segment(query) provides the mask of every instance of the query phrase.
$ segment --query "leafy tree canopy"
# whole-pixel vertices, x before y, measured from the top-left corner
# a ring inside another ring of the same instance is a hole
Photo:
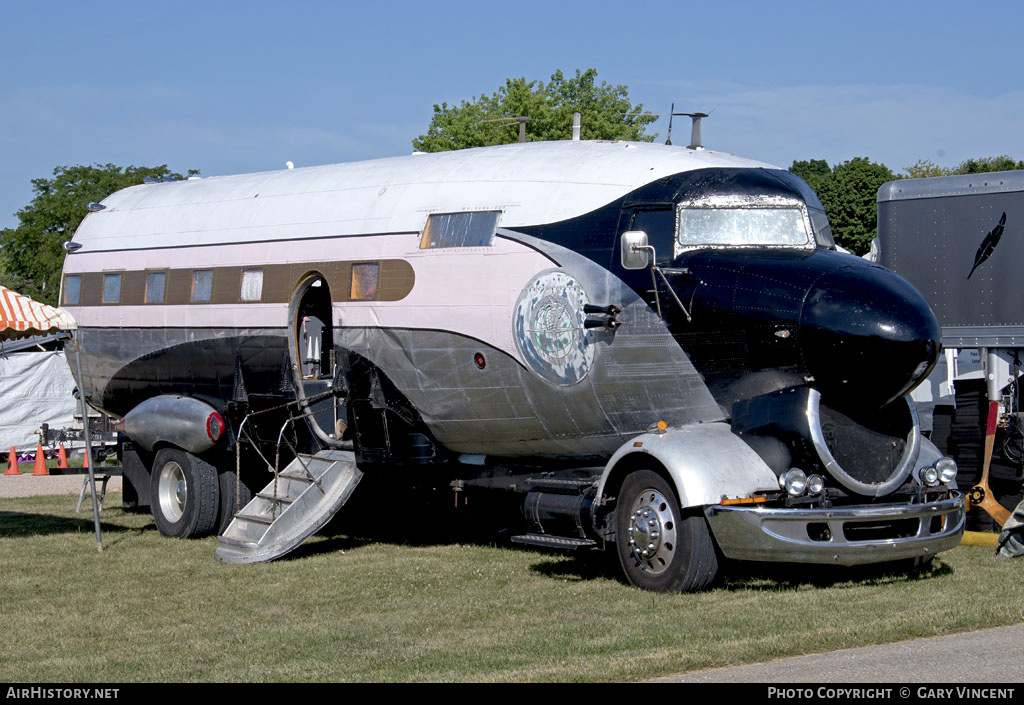
[[[877,233],[877,191],[882,184],[897,177],[887,166],[870,161],[867,157],[858,157],[830,168],[825,160],[795,161],[789,170],[804,179],[816,192],[825,208],[837,244],[859,255],[866,253]]]
[[[581,139],[617,139],[641,141],[652,141],[657,135],[645,135],[645,127],[656,120],[656,115],[644,111],[642,105],[631,105],[626,85],[611,86],[604,82],[597,85],[597,70],[590,68],[583,72],[577,69],[573,77],[566,78],[560,69],[553,74],[550,82],[529,81],[525,78],[511,78],[490,96],[484,94],[472,101],[462,101],[459,106],[434,105],[434,114],[426,134],[418,136],[412,143],[416,151],[433,152],[509,143],[518,141],[518,125],[488,122],[502,118],[529,117],[525,132],[529,141],[558,140],[570,139],[572,135],[572,116],[574,112],[581,112]]]
[[[817,193],[821,184],[825,181],[832,178],[832,169],[825,160],[817,160],[814,159],[805,161],[794,161],[789,171],[802,178]]]
[[[54,169],[52,178],[32,179],[34,197],[31,203],[16,214],[20,222],[17,227],[0,230],[0,284],[45,303],[56,305],[64,254],[63,243],[71,238],[87,212],[87,203],[100,201],[116,191],[142,182],[146,176],[182,179],[182,175],[169,171],[166,165],[154,167],[118,167],[112,164],[91,166],[59,166]],[[189,170],[188,176],[198,174],[198,170]]]
[[[954,167],[942,167],[929,160],[921,160],[906,169],[904,174],[894,174],[886,165],[874,163],[862,156],[832,167],[824,160],[794,161],[789,170],[804,179],[818,195],[826,210],[837,244],[857,254],[863,254],[868,251],[871,241],[877,234],[877,190],[886,181],[903,178],[919,178],[1024,169],[1024,161],[1017,161],[1008,156],[968,159]]]
[[[917,178],[969,174],[1016,170],[1024,169],[1024,161],[1017,161],[1006,155],[994,157],[987,157],[967,159],[954,167],[942,167],[929,160],[921,160],[906,169],[908,178]]]

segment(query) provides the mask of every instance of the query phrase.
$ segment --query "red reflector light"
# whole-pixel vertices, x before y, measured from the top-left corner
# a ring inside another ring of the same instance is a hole
[[[225,426],[223,419],[219,413],[213,412],[208,417],[206,427],[208,436],[210,440],[216,442],[222,434]]]
[[[477,352],[474,356],[474,361],[476,365],[479,369],[484,369],[486,365],[486,361],[482,353]]]

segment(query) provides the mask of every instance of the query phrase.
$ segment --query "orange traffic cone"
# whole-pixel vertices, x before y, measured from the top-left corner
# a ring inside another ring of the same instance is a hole
[[[45,454],[40,443],[37,448],[34,464],[33,476],[45,476],[49,474],[46,464]]]
[[[67,469],[69,467],[68,463],[65,449],[63,445],[59,445],[58,458],[58,463],[57,468],[63,469]]]
[[[22,474],[18,468],[17,454],[14,446],[11,446],[9,456],[9,467],[5,475],[18,475]]]

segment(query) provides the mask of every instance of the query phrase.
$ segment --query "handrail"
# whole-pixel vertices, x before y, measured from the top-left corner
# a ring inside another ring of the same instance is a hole
[[[261,451],[259,442],[249,433],[246,425],[252,417],[305,403],[308,407],[309,402],[328,397],[334,394],[334,390],[327,390],[311,397],[301,399],[297,399],[264,409],[247,413],[239,425],[235,440],[236,470],[235,495],[235,511],[240,511],[241,495],[240,497],[241,445],[243,440],[248,441],[259,457],[263,460],[267,467],[274,475],[274,495],[277,496],[277,485],[279,473],[280,449],[283,441],[299,461],[305,473],[323,493],[322,487],[302,461],[294,446],[284,436],[285,429],[299,419],[305,419],[315,414],[312,410],[296,415],[289,412],[288,417],[280,429],[275,447],[275,458],[272,464]],[[317,444],[322,446],[314,433]]]

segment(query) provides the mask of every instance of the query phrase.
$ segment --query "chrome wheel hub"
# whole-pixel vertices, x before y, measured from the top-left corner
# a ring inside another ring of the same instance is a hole
[[[188,488],[182,468],[175,462],[169,462],[163,466],[159,474],[158,496],[161,512],[167,520],[173,523],[179,521],[184,514],[188,493]]]
[[[676,519],[672,510],[672,502],[656,489],[648,489],[641,493],[631,507],[628,534],[630,550],[636,563],[651,574],[658,574],[667,569],[672,560],[676,547]]]

